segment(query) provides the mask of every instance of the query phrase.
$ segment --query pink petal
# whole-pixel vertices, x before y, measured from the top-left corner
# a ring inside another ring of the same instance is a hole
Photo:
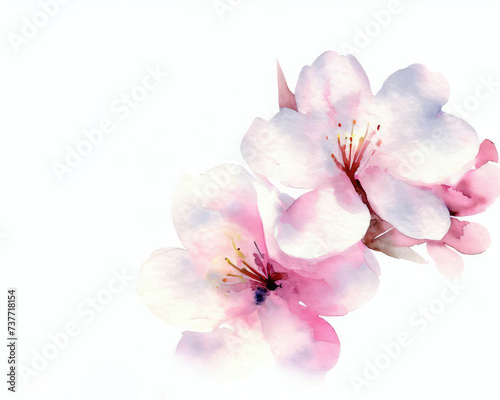
[[[462,259],[459,254],[449,248],[442,242],[434,241],[429,241],[426,246],[428,253],[434,261],[439,271],[443,274],[450,278],[453,278],[461,276],[464,267],[464,263]]]
[[[331,266],[327,265],[327,261],[322,262],[319,268],[320,274],[325,275],[324,279],[331,287],[333,291],[335,299],[335,311],[325,315],[344,315],[359,308],[374,297],[378,290],[379,284],[380,267],[372,252],[365,248],[364,255],[364,262],[355,267],[347,260],[341,265]],[[329,270],[328,274],[324,273]],[[321,271],[322,267],[325,270]]]
[[[277,296],[271,296],[259,307],[258,311],[264,335],[269,344],[271,349],[277,360],[281,365],[317,373],[325,372],[334,367],[338,359],[340,346],[338,338],[333,328],[325,321],[306,308],[297,304],[289,308],[287,302]]]
[[[451,218],[452,224],[450,229],[446,236],[443,238],[443,242],[452,247],[463,254],[478,254],[483,252],[488,248],[491,243],[491,240],[488,232],[485,227],[477,223],[464,221],[460,221],[455,218]]]
[[[379,284],[378,273],[380,272],[378,264],[372,253],[365,248],[363,252],[364,256],[356,265],[351,258],[335,256],[322,261],[314,266],[314,272],[304,273],[306,271],[297,271],[300,275],[291,271],[287,272],[288,278],[283,284],[283,288],[277,293],[288,302],[294,302],[298,304],[300,300],[312,311],[316,314],[330,316],[338,316],[343,315],[358,308],[372,298],[377,291]]]
[[[296,88],[296,98],[298,109],[301,113],[326,116],[335,126],[338,121],[338,116],[344,116],[351,120],[357,117],[359,108],[373,97],[368,79],[363,69],[357,60],[352,55],[342,56],[334,52],[329,51],[324,53],[315,60],[311,66],[307,66],[302,69]]]
[[[340,175],[334,186],[314,190],[299,197],[284,213],[278,226],[277,242],[281,250],[294,257],[309,258],[316,258],[331,254],[340,253],[360,240],[364,235],[369,225],[370,217],[368,209],[362,202],[347,178]]]
[[[265,250],[265,241],[262,222],[257,203],[257,194],[254,187],[256,179],[241,167],[233,165],[223,165],[198,176],[184,176],[177,188],[173,202],[172,215],[177,232],[183,244],[189,249],[196,249],[191,255],[198,266],[204,266],[208,269],[212,261],[216,259],[225,264],[224,257],[232,259],[239,257],[241,253],[247,256],[251,256],[255,250],[254,241]]]
[[[287,84],[286,79],[280,65],[277,61],[278,82],[278,86],[279,106],[281,108],[285,107],[297,111],[297,107],[294,94],[290,90]]]
[[[457,184],[453,186],[442,185],[433,187],[433,191],[444,200],[452,215],[459,216],[467,216],[476,214],[485,211],[496,199],[500,194],[500,169],[495,165],[487,163],[477,169],[471,170],[465,174]]]
[[[490,161],[493,162],[498,163],[499,158],[498,157],[498,153],[494,143],[489,140],[485,140],[481,143],[478,154],[475,161],[475,168],[478,168]]]

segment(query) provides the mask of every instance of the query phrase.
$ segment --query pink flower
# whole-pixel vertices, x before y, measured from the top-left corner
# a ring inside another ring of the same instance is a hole
[[[493,166],[477,168],[477,163],[491,158],[494,147],[488,146],[477,161],[479,142],[475,130],[463,120],[440,110],[449,98],[449,87],[442,75],[430,71],[422,65],[415,64],[394,73],[387,79],[376,95],[372,94],[367,76],[357,60],[351,55],[341,56],[333,52],[325,52],[310,66],[303,67],[294,94],[289,90],[280,68],[278,72],[280,111],[269,121],[256,118],[243,140],[241,148],[244,157],[255,173],[288,186],[312,190],[302,195],[285,211],[277,228],[277,239],[281,249],[293,257],[314,258],[342,251],[361,239],[369,247],[395,257],[423,261],[409,246],[427,241],[433,245],[456,233],[457,224],[450,215],[458,215],[454,209],[455,205],[462,210],[482,210],[498,196],[498,190],[492,190],[481,199],[484,184],[478,184],[476,178],[498,176],[498,168]],[[329,244],[318,248],[316,242]],[[469,171],[476,164],[477,169]]]
[[[175,195],[173,207],[174,224],[185,249],[169,248],[158,250],[143,265],[137,287],[138,293],[151,311],[166,322],[186,329],[177,349],[178,353],[223,376],[243,374],[262,365],[273,356],[281,364],[315,372],[326,372],[336,364],[339,351],[339,340],[333,328],[320,316],[344,315],[372,297],[378,286],[378,266],[372,255],[359,242],[339,256],[322,259],[312,263],[290,257],[280,252],[274,238],[274,226],[283,211],[292,200],[267,183],[256,179],[239,166],[226,165],[214,169],[201,176],[183,178]]]

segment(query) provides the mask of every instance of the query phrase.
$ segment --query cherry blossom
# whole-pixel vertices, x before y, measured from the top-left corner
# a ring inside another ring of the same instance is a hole
[[[280,66],[278,72],[280,111],[269,121],[258,118],[253,122],[241,145],[242,154],[253,171],[258,175],[294,188],[311,189],[296,200],[283,214],[277,226],[277,242],[282,250],[293,257],[315,258],[342,252],[361,239],[371,249],[381,251],[393,257],[426,262],[409,247],[426,242],[433,258],[439,259],[462,228],[469,241],[471,235],[478,235],[478,244],[473,251],[480,252],[489,244],[487,234],[472,224],[465,225],[454,217],[482,211],[494,201],[500,191],[497,184],[487,189],[485,181],[499,176],[497,167],[487,161],[495,161],[496,150],[491,142],[484,142],[480,149],[477,134],[467,122],[442,110],[449,97],[449,85],[441,74],[429,71],[424,65],[414,64],[390,75],[376,94],[372,93],[367,76],[358,61],[351,55],[341,56],[334,52],[327,52],[301,71],[294,95],[289,89]],[[331,244],[318,249],[317,242]]]
[[[242,168],[234,165],[224,165],[211,170],[199,177],[185,176],[180,183],[174,198],[172,213],[175,227],[184,248],[165,248],[157,251],[143,264],[137,286],[139,295],[152,312],[166,322],[185,329],[176,352],[221,377],[233,377],[248,373],[274,358],[281,365],[316,373],[325,373],[337,363],[340,345],[336,332],[321,316],[334,316],[343,315],[369,300],[377,290],[379,267],[371,253],[360,243],[355,244],[337,256],[320,258],[313,262],[291,257],[280,251],[274,236],[275,225],[284,211],[294,200],[280,193],[267,181],[257,179]]]

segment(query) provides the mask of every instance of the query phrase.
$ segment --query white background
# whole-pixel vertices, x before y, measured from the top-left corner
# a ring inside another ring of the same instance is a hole
[[[51,343],[50,339],[73,321],[79,331],[38,373],[24,381],[19,376],[18,399],[159,399],[234,398],[346,399],[358,397],[350,378],[364,375],[365,364],[380,355],[382,344],[394,341],[403,330],[410,333],[413,342],[369,385],[362,388],[362,399],[458,398],[498,399],[500,293],[498,204],[474,219],[489,227],[493,244],[484,255],[465,257],[464,291],[422,333],[408,323],[414,313],[440,296],[445,281],[432,264],[416,265],[377,255],[382,267],[381,287],[374,301],[346,317],[329,319],[339,334],[343,350],[338,364],[328,375],[324,384],[312,383],[265,366],[248,380],[229,383],[212,383],[179,366],[173,354],[181,331],[156,319],[137,297],[132,279],[93,317],[83,313],[87,299],[97,297],[113,278],[112,271],[124,271],[135,278],[142,262],[157,248],[180,245],[171,222],[170,206],[175,185],[183,173],[199,173],[225,162],[243,163],[238,144],[255,116],[270,118],[277,110],[275,59],[279,59],[292,89],[302,66],[309,64],[325,50],[342,50],[342,43],[353,44],[360,31],[373,26],[374,12],[387,9],[387,1],[232,1],[231,9],[219,17],[212,1],[71,0],[16,52],[9,39],[9,33],[21,34],[24,18],[31,19],[41,9],[36,1],[1,1],[0,24],[4,40],[0,43],[0,251],[2,300],[8,287],[18,288],[18,361],[30,368],[35,354]],[[355,52],[376,91],[389,74],[416,61],[444,74],[451,84],[450,111],[469,103],[466,119],[475,127],[481,139],[489,138],[499,143],[500,89],[498,85],[481,100],[471,100],[482,79],[500,82],[500,59],[498,48],[500,5],[493,1],[401,1],[391,21]],[[111,118],[117,127],[60,182],[53,170],[52,162],[64,162],[68,147],[75,148],[84,137],[81,130],[95,128],[103,118]],[[158,65],[169,74],[127,118],[120,119],[110,106],[143,81],[147,68]],[[2,338],[1,369],[5,382],[6,354]],[[6,383],[1,383],[2,397],[6,394]]]

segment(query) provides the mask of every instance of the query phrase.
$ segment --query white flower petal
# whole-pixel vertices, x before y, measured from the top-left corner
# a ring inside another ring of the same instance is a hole
[[[166,322],[182,328],[201,332],[210,331],[228,317],[226,310],[239,304],[239,293],[231,293],[229,298],[218,292],[214,285],[198,275],[197,270],[190,257],[188,251],[180,249],[165,248],[157,251],[143,264],[137,285],[137,291],[144,302],[152,312]]]
[[[387,101],[392,103],[405,102],[411,100],[415,100],[418,105],[418,112],[427,115],[434,115],[438,114],[442,106],[448,101],[450,89],[448,83],[442,74],[428,70],[423,64],[414,64],[403,69],[396,71],[387,78],[382,87],[376,95],[376,99]]]
[[[434,194],[431,190],[415,186],[395,178],[387,171],[383,171],[376,167],[369,167],[363,171],[359,178],[363,187],[367,194],[370,204],[374,210],[381,218],[389,223],[401,233],[412,238],[418,239],[439,240],[443,238],[449,230],[451,223],[448,209],[442,200]]]
[[[294,257],[309,258],[316,258],[331,254],[340,253],[360,240],[365,234],[370,222],[370,215],[368,209],[363,203],[346,177],[339,177],[334,186],[314,190],[299,197],[287,210],[283,215],[279,224],[277,238],[278,244],[282,251]]]
[[[221,380],[231,380],[245,377],[259,367],[263,366],[272,361],[273,356],[260,328],[252,329],[231,329],[223,328],[209,333],[184,332],[177,348],[177,353],[192,365],[201,367],[204,374],[210,375],[214,378]]]
[[[249,130],[242,141],[241,150],[243,156],[250,167],[256,174],[263,175],[268,179],[278,181],[285,185],[298,188],[312,188],[327,181],[339,173],[331,158],[331,144],[326,140],[329,130],[327,123],[321,120],[314,120],[309,117],[288,108],[282,108],[269,122],[259,118],[255,119]]]
[[[415,64],[396,72],[389,77],[375,97],[372,112],[377,115],[376,123],[381,125],[380,133],[383,143],[370,164],[389,167],[394,174],[409,180],[425,183],[443,182],[447,179],[465,171],[472,165],[479,148],[479,143],[477,135],[473,128],[462,119],[441,111],[441,106],[445,104],[449,95],[449,87],[442,75],[430,71],[422,65]],[[395,158],[391,164],[384,163],[385,159],[377,157],[385,153]]]

